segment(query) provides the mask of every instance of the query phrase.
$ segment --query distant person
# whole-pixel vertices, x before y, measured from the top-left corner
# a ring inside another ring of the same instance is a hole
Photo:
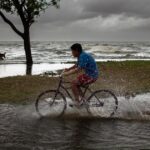
[[[76,79],[72,81],[72,86],[71,84],[73,94],[74,94],[75,99],[76,103],[75,105],[79,106],[82,105],[81,96],[82,98],[80,86],[88,85],[93,83],[98,79],[99,75],[98,67],[97,66],[96,62],[93,57],[89,54],[83,51],[81,44],[80,44],[77,43],[71,46],[72,54],[72,55],[78,59],[77,64],[76,64],[70,68],[64,70],[63,76],[68,76],[72,74],[79,73],[83,71],[84,71],[84,73],[79,75]]]

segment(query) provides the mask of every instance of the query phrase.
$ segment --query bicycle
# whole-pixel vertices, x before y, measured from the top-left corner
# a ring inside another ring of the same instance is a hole
[[[73,98],[69,91],[70,87],[65,87],[64,84],[70,84],[70,82],[68,82],[64,81],[62,76],[60,74],[60,80],[57,89],[53,90],[48,90],[41,93],[38,97],[35,104],[36,110],[39,115],[43,117],[47,114],[51,113],[53,115],[58,117],[63,116],[67,108],[67,101],[66,96],[60,91],[63,90],[69,98],[73,101],[75,100]],[[83,105],[84,107],[90,115],[99,113],[99,111],[103,109],[107,115],[108,117],[112,117],[114,115],[118,108],[118,100],[114,93],[112,91],[103,89],[95,91],[92,91],[89,87],[91,86],[89,85],[84,85],[80,86],[82,89],[82,95],[81,100],[83,101]],[[90,92],[90,96],[86,99],[85,96],[87,92],[88,91]]]

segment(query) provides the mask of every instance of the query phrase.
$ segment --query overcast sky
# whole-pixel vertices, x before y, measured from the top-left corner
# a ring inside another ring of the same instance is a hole
[[[51,7],[43,14],[40,17],[35,24],[34,23],[31,29],[31,36],[32,40],[36,40],[65,41],[75,40],[76,41],[120,41],[150,41],[150,0],[61,0],[60,9],[58,9]],[[20,40],[20,38],[11,30],[9,26],[5,24],[0,17],[0,40]],[[14,23],[21,29],[21,25],[18,18],[14,16],[9,16]]]

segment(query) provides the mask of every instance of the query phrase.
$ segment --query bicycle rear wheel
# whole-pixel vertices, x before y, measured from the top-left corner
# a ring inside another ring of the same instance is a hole
[[[50,116],[55,117],[62,116],[64,113],[66,109],[66,100],[63,94],[62,93],[55,90],[48,90],[50,91],[46,91],[40,94],[37,99],[35,104],[36,110],[39,115],[43,117],[46,116]]]
[[[106,90],[101,90],[94,92],[88,99],[87,101],[88,105],[87,109],[90,114],[94,116],[111,117],[114,115],[118,108],[118,100],[114,93],[110,92],[112,91]]]

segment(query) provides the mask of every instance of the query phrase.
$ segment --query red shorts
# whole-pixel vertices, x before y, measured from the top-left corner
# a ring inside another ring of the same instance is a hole
[[[95,79],[91,77],[87,76],[89,75],[83,74],[77,77],[77,82],[78,80],[79,85],[85,85],[94,83],[97,79]]]

